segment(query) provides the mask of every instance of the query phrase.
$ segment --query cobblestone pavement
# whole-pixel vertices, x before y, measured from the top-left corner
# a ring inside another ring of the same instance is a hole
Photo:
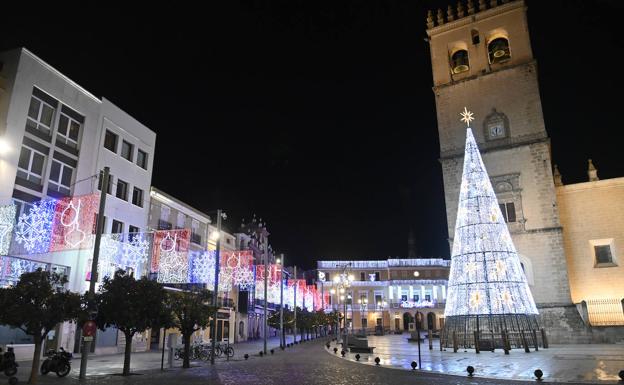
[[[255,353],[247,360],[220,361],[213,366],[209,364],[198,364],[190,369],[173,368],[162,372],[158,370],[137,370],[134,375],[127,377],[115,375],[90,375],[84,383],[77,380],[77,373],[72,372],[67,378],[60,379],[53,375],[49,375],[41,379],[40,384],[99,384],[103,385],[124,384],[154,385],[163,384],[182,384],[186,385],[203,384],[228,385],[300,385],[316,384],[339,385],[355,385],[360,384],[373,385],[390,384],[395,385],[410,384],[495,385],[508,385],[535,384],[535,381],[508,381],[473,377],[446,375],[425,371],[398,370],[381,366],[359,364],[336,356],[332,353],[328,353],[324,346],[325,338],[289,347],[284,351],[276,350],[275,354],[262,357]],[[250,343],[250,349],[258,346]],[[78,361],[73,364],[78,367]]]

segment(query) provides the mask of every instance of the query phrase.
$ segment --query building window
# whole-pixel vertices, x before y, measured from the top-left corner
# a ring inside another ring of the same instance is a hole
[[[49,187],[53,190],[58,192],[66,196],[71,195],[71,183],[74,169],[67,165],[56,160],[52,160],[52,162],[49,179]]]
[[[61,110],[57,132],[57,138],[64,143],[74,148],[78,148],[78,141],[80,130],[81,124],[77,121],[65,114]]]
[[[511,223],[516,222],[516,215],[514,202],[509,202],[505,203],[500,203],[499,206],[506,223]]]
[[[120,179],[119,178],[117,182],[116,197],[125,201],[127,201],[128,184]]]
[[[191,242],[195,243],[196,244],[201,244],[202,237],[201,236],[199,232],[199,221],[193,219],[191,223]],[[227,237],[226,243],[230,244],[229,243],[230,239],[228,238]]]
[[[142,207],[143,207],[143,192],[142,190],[137,188],[138,187],[134,187],[133,192],[132,199],[132,203],[137,206]]]
[[[596,263],[597,264],[613,263],[611,249],[610,245],[602,245],[598,246],[594,246],[594,250]]]
[[[488,43],[488,56],[490,64],[499,63],[505,62],[511,58],[508,40],[504,37],[500,37],[494,39]]]
[[[49,104],[34,96],[31,96],[31,100],[28,112],[28,116],[26,126],[39,131],[44,132],[47,136],[51,135],[51,129],[54,116],[55,108]]]
[[[114,219],[113,218],[112,224],[111,233],[115,234],[119,233],[123,233],[123,223]]]
[[[109,173],[108,177],[107,190],[106,188],[108,194],[112,194],[112,185],[113,175]],[[102,191],[102,184],[103,176],[103,172],[100,172],[100,176],[98,180],[98,190]]]
[[[180,212],[178,212],[177,215],[177,227],[178,229],[182,229],[185,228],[185,223],[186,217],[184,213]]]
[[[147,153],[139,149],[137,152],[137,165],[144,169],[147,169],[148,160],[148,156]]]
[[[36,184],[41,185],[45,159],[45,155],[31,148],[24,146],[22,146],[18,163],[17,177],[27,180]]]
[[[380,272],[375,272],[374,275],[375,277],[375,281],[380,281]]]
[[[365,272],[360,272],[360,281],[364,281],[366,280],[366,276]]]
[[[383,298],[381,293],[376,292],[375,295],[375,302],[376,306],[380,307],[383,306]]]
[[[117,149],[117,145],[118,137],[117,135],[108,130],[106,130],[104,142],[104,147],[109,150],[115,153],[116,153]]]
[[[129,234],[136,234],[140,232],[140,229],[138,227],[131,225],[130,224],[128,230]]]
[[[125,159],[131,162],[133,161],[133,145],[123,140],[122,143],[121,152],[121,156]]]
[[[590,240],[590,246],[591,244],[594,260],[594,267],[610,267],[617,266],[617,260],[615,248],[614,241],[613,239],[601,239],[597,240]]]
[[[464,49],[461,49],[454,52],[451,56],[451,68],[453,74],[457,74],[463,72],[469,71],[469,66],[468,51]]]

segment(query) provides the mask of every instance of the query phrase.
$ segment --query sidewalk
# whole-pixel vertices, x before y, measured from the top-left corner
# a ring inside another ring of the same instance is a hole
[[[123,353],[108,355],[89,355],[87,374],[89,376],[96,376],[118,374],[122,373],[124,356]],[[161,366],[162,351],[151,351],[147,352],[136,352],[131,354],[131,372],[138,372],[160,370]],[[228,360],[233,361],[240,361],[244,360],[244,355],[248,354],[249,356],[258,355],[263,348],[264,343],[262,339],[236,343],[231,346],[234,348],[234,356]],[[19,361],[18,380],[26,380],[30,373],[32,361]],[[72,361],[72,370],[69,376],[77,378],[79,376],[80,360],[80,355],[76,355]],[[270,356],[270,349],[279,350],[279,337],[270,337],[267,342],[267,351]],[[191,366],[194,367],[210,364],[202,361],[191,361]],[[165,350],[164,364],[164,368],[168,369],[168,352]],[[183,362],[182,360],[173,360],[173,367],[181,367]],[[226,361],[225,354],[220,357],[215,359],[215,364]],[[294,340],[292,334],[286,337],[286,343],[292,343]],[[300,341],[300,335],[296,341]]]

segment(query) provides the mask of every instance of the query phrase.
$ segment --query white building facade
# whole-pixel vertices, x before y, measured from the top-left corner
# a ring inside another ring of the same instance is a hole
[[[16,219],[20,214],[28,213],[34,202],[71,196],[98,195],[98,173],[106,166],[110,167],[111,179],[107,198],[104,233],[143,232],[147,227],[147,218],[156,134],[106,99],[98,98],[24,48],[0,52],[0,206],[16,205]],[[14,249],[0,256],[0,285],[5,285],[15,281],[23,271],[14,267],[21,266],[26,271],[34,265],[66,274],[68,278],[67,290],[84,293],[88,288],[87,276],[90,271],[93,247],[72,250],[37,253],[16,253]],[[46,343],[48,348],[62,347],[73,352],[77,340],[74,325],[67,323],[57,329]],[[0,327],[0,344],[27,342],[28,338],[14,330]],[[107,345],[118,347],[116,335],[99,337],[96,350]],[[94,229],[81,229],[86,238]]]

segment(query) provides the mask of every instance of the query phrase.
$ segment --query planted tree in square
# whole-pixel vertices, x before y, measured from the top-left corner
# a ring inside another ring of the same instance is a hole
[[[210,318],[214,311],[214,307],[209,304],[212,294],[206,290],[194,290],[192,291],[173,292],[169,293],[169,306],[173,315],[173,325],[179,329],[183,339],[184,347],[183,368],[190,368],[190,344],[191,336],[197,331],[206,328],[210,323]]]
[[[33,341],[35,346],[29,384],[36,384],[38,377],[42,345],[48,333],[56,327],[59,323],[77,319],[82,311],[82,299],[80,295],[65,290],[64,286],[67,281],[67,277],[39,269],[35,271],[22,274],[19,281],[13,286],[5,288],[0,288],[0,324],[2,324],[21,329],[26,334],[33,337]]]
[[[124,354],[124,360],[123,375],[129,375],[132,346],[132,342],[134,335],[155,327],[167,326],[171,323],[169,310],[166,301],[166,291],[160,283],[150,280],[145,277],[137,280],[130,274],[122,270],[117,270],[113,278],[105,277],[101,291],[96,297],[98,311],[96,321],[99,328],[103,330],[108,327],[113,326],[124,333],[126,343]]]

